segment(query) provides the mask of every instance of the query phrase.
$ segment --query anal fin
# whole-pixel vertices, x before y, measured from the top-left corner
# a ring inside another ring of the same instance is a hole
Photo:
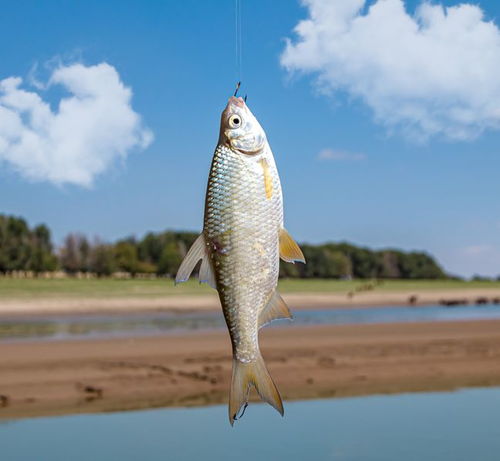
[[[276,289],[271,296],[267,304],[264,308],[260,313],[259,318],[259,328],[269,323],[274,320],[279,319],[294,319],[288,307],[283,299],[280,295]]]
[[[279,240],[279,246],[280,256],[284,261],[293,263],[298,262],[305,263],[305,258],[300,248],[290,235],[283,227],[280,231]]]

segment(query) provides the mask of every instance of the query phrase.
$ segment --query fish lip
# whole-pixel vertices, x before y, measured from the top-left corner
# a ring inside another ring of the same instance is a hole
[[[228,103],[228,107],[230,105],[234,105],[241,108],[245,107],[245,103],[243,99],[244,98],[231,96],[229,99]]]

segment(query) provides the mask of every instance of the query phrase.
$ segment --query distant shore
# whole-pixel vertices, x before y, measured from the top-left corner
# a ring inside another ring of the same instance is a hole
[[[97,296],[93,297],[87,296],[70,297],[62,295],[58,297],[4,298],[0,298],[0,317],[50,315],[61,315],[103,313],[116,313],[166,311],[214,311],[220,309],[219,301],[215,292],[198,295],[188,294],[157,296]],[[480,288],[462,289],[406,291],[368,291],[349,296],[344,293],[331,292],[317,293],[310,292],[302,293],[283,293],[284,298],[292,310],[311,309],[345,308],[383,306],[410,305],[430,305],[454,301],[458,303],[478,304],[500,300],[500,288]]]
[[[218,404],[227,402],[231,369],[230,342],[226,331],[124,339],[53,342],[0,343],[0,420],[63,414],[117,411],[156,407]],[[261,334],[261,346],[267,365],[285,400],[285,412],[289,400],[422,391],[449,390],[464,387],[500,386],[500,321],[483,321],[325,326],[309,327],[265,328]]]

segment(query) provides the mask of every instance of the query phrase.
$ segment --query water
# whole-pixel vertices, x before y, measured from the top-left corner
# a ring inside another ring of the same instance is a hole
[[[228,424],[226,406],[185,409],[168,409],[97,415],[85,415],[16,421],[0,424],[1,459],[8,461],[61,461],[194,460],[269,460],[408,461],[437,460],[441,461],[500,460],[500,388],[467,390],[451,393],[410,394],[296,402],[286,403],[286,414],[283,420],[270,406],[252,404],[243,418],[232,429]]]
[[[39,317],[31,319],[0,320],[0,341],[39,339],[53,340],[89,339],[146,335],[171,334],[188,331],[220,329],[225,327],[221,312],[198,313],[194,312],[181,313],[162,312],[158,313],[134,313],[115,315],[80,315]],[[356,324],[369,323],[415,322],[438,321],[450,321],[496,319],[500,319],[500,305],[492,305],[448,307],[440,306],[411,307],[407,306],[337,309],[309,310],[295,311],[293,325]],[[273,326],[290,325],[288,320],[273,322]]]

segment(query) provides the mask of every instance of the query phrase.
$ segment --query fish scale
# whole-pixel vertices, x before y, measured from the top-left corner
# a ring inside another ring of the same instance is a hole
[[[243,362],[250,362],[258,357],[258,315],[269,299],[276,286],[279,272],[279,231],[281,226],[283,213],[281,189],[278,174],[268,145],[263,153],[251,157],[220,145],[215,152],[209,177],[204,224],[204,230],[207,244],[215,250],[211,254],[221,302],[231,337],[233,347],[236,358]],[[267,160],[272,178],[273,192],[271,198],[267,198],[264,185],[264,174],[260,161]]]

